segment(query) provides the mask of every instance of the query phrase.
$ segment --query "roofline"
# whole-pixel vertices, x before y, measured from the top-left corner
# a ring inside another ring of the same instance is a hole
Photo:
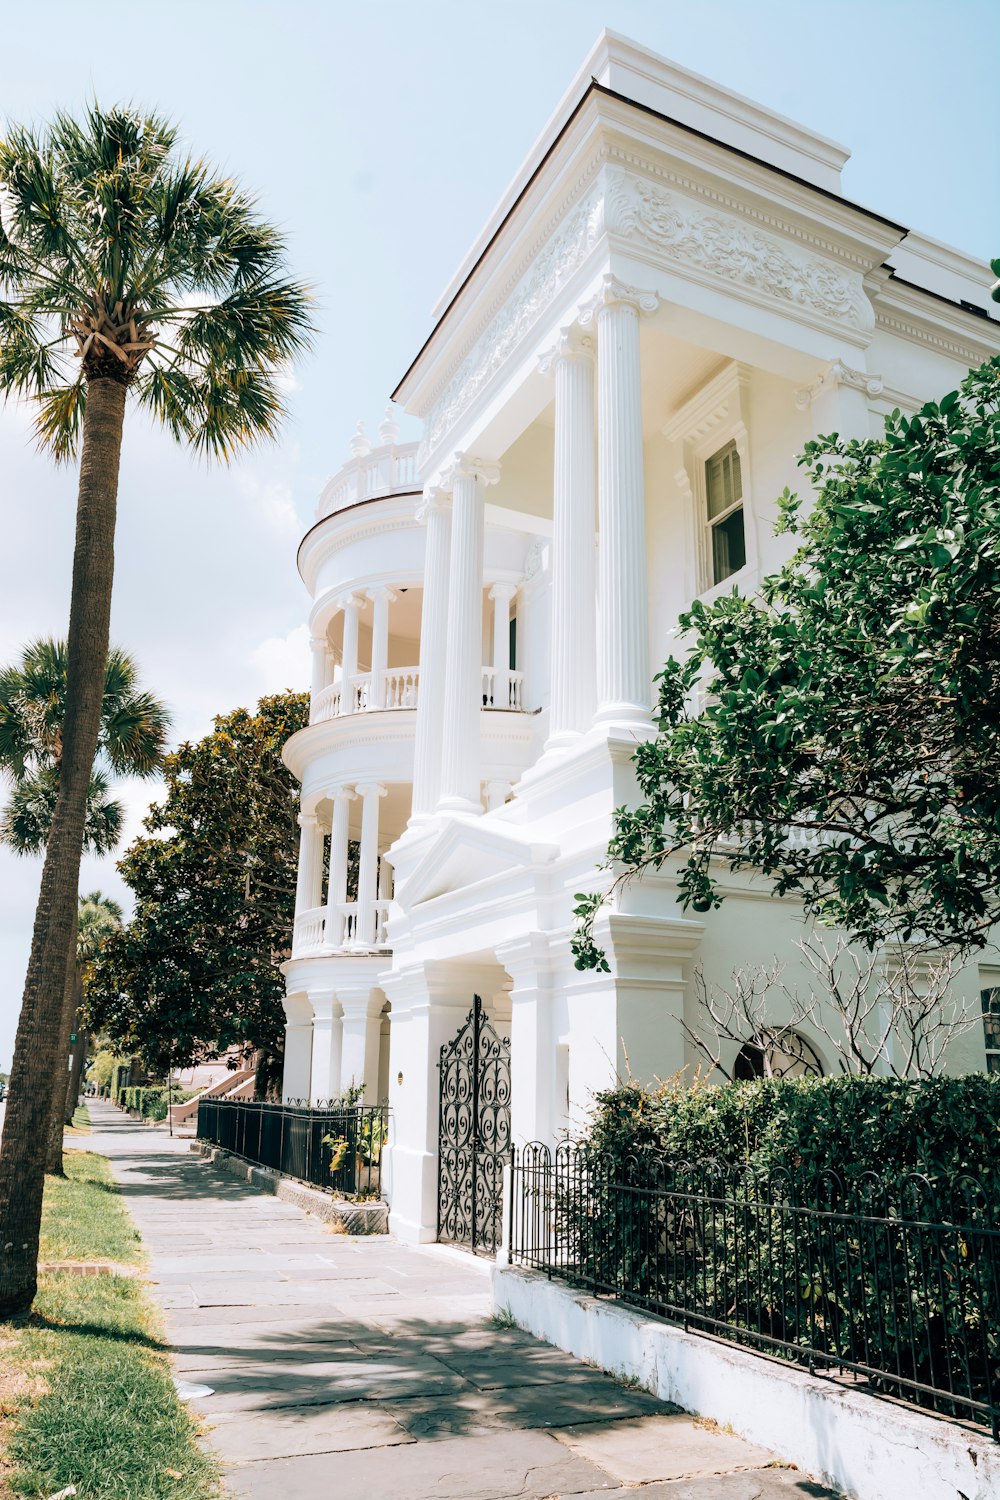
[[[935,300],[943,303],[981,322],[985,322],[1000,330],[1000,318],[994,316],[987,307],[982,307],[978,304],[962,300],[958,300],[909,280],[899,274],[889,265],[890,280],[900,286],[920,293]]]
[[[298,546],[296,556],[296,565],[301,577],[301,554],[306,543],[316,530],[334,517],[345,515],[354,510],[384,501],[422,495],[422,489],[417,488],[412,490],[395,490],[387,494],[373,496],[361,501],[355,502],[338,510],[330,512],[316,521],[303,536]]]
[[[434,324],[423,344],[392,392],[391,399],[397,401],[401,390],[507,224],[542,171],[592,93],[601,94],[720,148],[743,160],[748,161],[836,203],[843,205],[898,232],[904,239],[910,232],[909,227],[814,183],[788,170],[765,161],[739,147],[733,146],[709,134],[608,87],[593,77],[508,209],[450,300]]]

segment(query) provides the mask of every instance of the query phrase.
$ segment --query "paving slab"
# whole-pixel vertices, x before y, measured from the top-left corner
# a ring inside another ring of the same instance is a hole
[[[91,1108],[96,1130],[86,1145],[107,1154],[151,1259],[147,1284],[163,1310],[177,1373],[213,1392],[192,1404],[223,1463],[229,1496],[292,1500],[595,1500],[597,1496],[661,1500],[816,1500],[827,1493],[788,1472],[763,1467],[772,1458],[729,1434],[715,1432],[520,1331],[491,1325],[488,1265],[447,1247],[407,1247],[381,1236],[352,1241],[296,1207],[229,1176],[160,1130],[135,1126],[105,1103]]]
[[[774,1454],[734,1435],[685,1415],[651,1415],[633,1419],[565,1428],[554,1435],[574,1453],[597,1464],[613,1478],[623,1484],[644,1485],[652,1481],[719,1475],[733,1470],[763,1468],[774,1462]]]
[[[604,1476],[596,1466],[572,1454],[545,1432],[529,1432],[478,1436],[345,1453],[338,1457],[334,1471],[325,1456],[243,1465],[227,1471],[226,1480],[234,1495],[260,1500],[328,1500],[335,1495],[337,1500],[512,1500],[545,1500],[599,1490]]]

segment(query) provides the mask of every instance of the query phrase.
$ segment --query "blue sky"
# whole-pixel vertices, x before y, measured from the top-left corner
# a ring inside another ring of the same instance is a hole
[[[139,423],[126,432],[113,637],[139,658],[148,686],[170,702],[181,738],[206,733],[212,716],[279,687],[306,685],[305,598],[294,569],[294,551],[324,479],[339,466],[359,415],[374,429],[393,387],[430,328],[430,309],[604,25],[838,140],[853,152],[842,179],[848,197],[985,259],[1000,253],[999,91],[1000,7],[992,0],[833,0],[811,5],[802,0],[531,0],[311,3],[301,0],[145,0],[142,5],[41,1],[0,11],[0,110],[12,120],[42,122],[57,108],[73,110],[90,95],[158,107],[180,124],[186,142],[258,191],[262,210],[288,231],[296,271],[316,284],[321,330],[316,352],[297,370],[291,420],[282,444],[226,473],[204,469]],[[65,633],[75,488],[72,474],[55,471],[32,451],[23,415],[0,412],[0,662],[36,635]],[[39,866],[0,852],[0,1067],[8,1067],[28,950]],[[122,894],[112,862],[86,861],[83,886]],[[126,788],[134,830],[148,789]]]

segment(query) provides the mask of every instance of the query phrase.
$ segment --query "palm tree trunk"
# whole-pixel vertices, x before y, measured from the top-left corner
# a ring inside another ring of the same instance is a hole
[[[78,987],[75,1003],[74,1025],[77,1031],[77,1039],[73,1046],[73,1062],[66,1091],[64,1120],[64,1124],[72,1124],[73,1118],[80,1092],[83,1070],[86,1062],[89,1042],[88,1035],[80,1029],[80,1020],[79,1013],[82,987]]]
[[[50,1116],[48,1131],[48,1147],[45,1170],[50,1175],[64,1176],[63,1155],[63,1141],[68,1073],[67,1066],[73,1022],[76,1008],[78,979],[76,956],[76,932],[74,932],[67,963],[62,1012],[60,1020],[58,1052],[52,1072],[52,1090]]]
[[[26,981],[18,1026],[0,1154],[0,1320],[28,1312],[37,1287],[37,1259],[52,1090],[52,1070],[56,1066],[70,938],[76,933],[79,872],[85,825],[87,792],[98,742],[109,637],[117,495],[126,387],[118,381],[104,376],[89,383],[80,468],[67,659],[67,687],[59,793],[46,850]]]

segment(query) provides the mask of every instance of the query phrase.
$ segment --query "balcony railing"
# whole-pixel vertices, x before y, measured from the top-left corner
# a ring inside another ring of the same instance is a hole
[[[418,487],[416,459],[418,443],[384,446],[349,461],[332,479],[322,493],[318,510],[319,519],[352,505],[377,496],[413,490]]]
[[[418,704],[420,672],[419,666],[402,666],[387,669],[376,684],[371,672],[356,674],[351,679],[345,707],[343,685],[339,682],[325,688],[312,699],[311,722],[318,723],[347,714],[372,711],[390,711],[415,708]],[[484,666],[482,670],[482,708],[490,710],[524,711],[524,681],[522,673],[514,671],[505,672]]]
[[[358,902],[339,903],[332,911],[326,906],[314,908],[298,914],[295,918],[292,953],[293,957],[343,952],[366,952],[387,947],[386,934],[390,903],[381,899],[367,906],[367,910],[359,913]]]

